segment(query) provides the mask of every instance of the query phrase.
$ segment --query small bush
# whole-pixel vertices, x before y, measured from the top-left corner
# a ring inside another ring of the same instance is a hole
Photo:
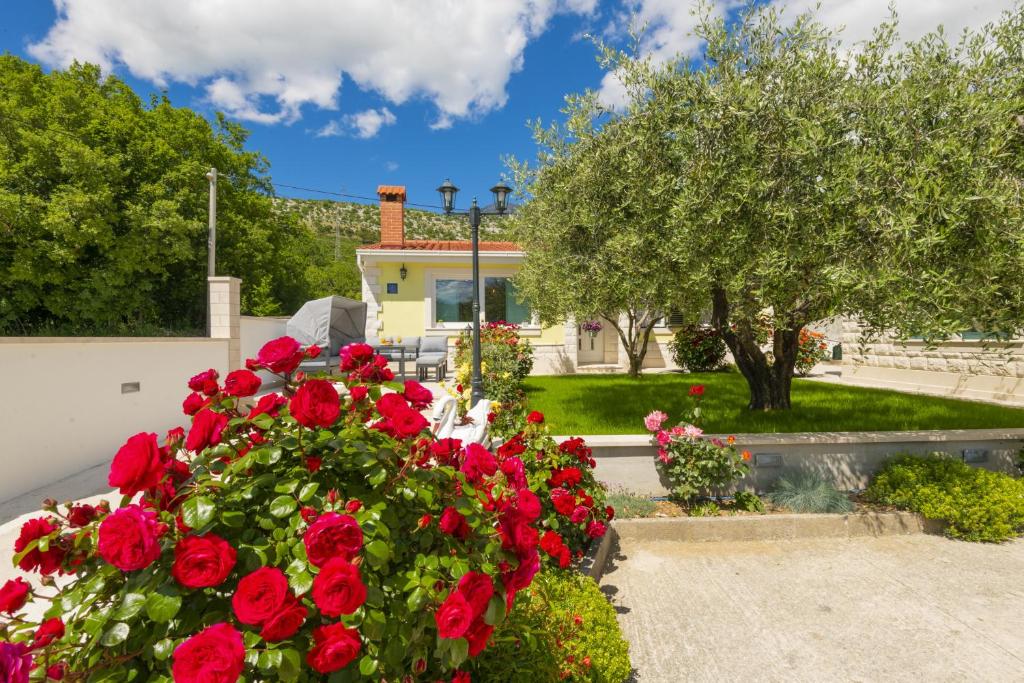
[[[707,517],[718,516],[721,510],[717,503],[713,501],[706,501],[697,504],[691,507],[689,513],[693,517]]]
[[[806,376],[819,363],[828,360],[828,347],[823,333],[811,331],[805,328],[800,331],[799,344],[794,370],[797,375]]]
[[[750,512],[765,513],[765,507],[760,497],[753,492],[745,491],[737,491],[734,497],[734,501],[736,509]]]
[[[639,518],[650,517],[656,511],[656,503],[648,497],[622,490],[607,494],[607,503],[614,508],[616,516],[620,518]]]
[[[1024,482],[1005,474],[972,467],[950,456],[936,454],[927,458],[901,456],[888,463],[876,476],[865,494],[870,500],[915,511],[930,519],[942,520],[947,523],[946,533],[952,537],[973,541],[1001,542],[1019,534],[1024,528]]]
[[[691,372],[708,372],[718,369],[723,365],[727,350],[726,344],[722,337],[712,328],[699,325],[688,325],[677,330],[670,344],[670,350],[675,363]]]
[[[797,473],[780,478],[775,488],[768,496],[774,505],[799,513],[846,513],[853,510],[853,504],[845,494],[815,474],[807,473]]]
[[[518,683],[539,683],[562,680],[598,683],[623,683],[631,673],[627,642],[623,638],[612,606],[592,579],[574,572],[550,571],[539,574],[530,589],[519,594],[514,607],[504,624],[495,631],[493,645],[480,656],[472,660],[473,680]]]

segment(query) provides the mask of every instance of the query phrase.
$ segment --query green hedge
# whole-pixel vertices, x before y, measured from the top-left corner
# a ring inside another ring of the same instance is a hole
[[[889,463],[877,474],[865,494],[870,500],[915,511],[930,519],[941,520],[947,523],[946,533],[952,537],[973,541],[1001,542],[1020,534],[1024,529],[1024,482],[1009,475],[972,467],[947,455],[935,454],[927,458],[900,456]]]
[[[473,661],[473,680],[518,683],[541,683],[564,680],[598,683],[623,683],[631,673],[627,642],[622,637],[613,607],[593,580],[574,571],[546,571],[536,577],[529,589],[520,593],[509,617],[494,635],[494,644]]]

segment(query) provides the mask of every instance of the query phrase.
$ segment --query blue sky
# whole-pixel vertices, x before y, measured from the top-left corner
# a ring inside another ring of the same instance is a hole
[[[503,171],[505,155],[532,159],[536,153],[526,121],[558,118],[565,94],[594,87],[609,103],[616,100],[616,85],[597,66],[593,44],[581,37],[587,31],[621,42],[631,21],[649,26],[640,50],[659,61],[677,53],[696,55],[700,46],[689,32],[694,20],[684,0],[315,0],[263,3],[240,0],[179,0],[153,3],[110,0],[5,0],[0,6],[0,48],[52,68],[76,59],[97,62],[126,80],[142,97],[166,89],[173,102],[208,115],[221,109],[251,130],[250,146],[268,157],[275,183],[372,196],[378,184],[405,184],[411,203],[437,204],[436,186],[448,176],[461,188],[460,203],[463,209],[472,195],[488,200],[488,189]],[[996,18],[1013,0],[904,0],[897,2],[905,37],[914,38],[942,23],[952,32]],[[887,0],[824,0],[820,17],[827,23],[846,26],[846,42],[862,40],[886,14]],[[786,5],[792,13],[814,4],[814,0],[792,0]],[[737,0],[717,0],[715,11],[734,11]],[[282,196],[319,196],[281,187]]]

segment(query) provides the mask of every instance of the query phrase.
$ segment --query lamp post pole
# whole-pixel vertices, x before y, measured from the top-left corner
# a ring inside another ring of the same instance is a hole
[[[214,277],[216,273],[216,229],[217,207],[217,169],[212,167],[206,175],[209,182],[208,245],[208,278]],[[207,337],[211,332],[211,317],[209,295],[209,283],[207,289],[206,316],[206,327]]]
[[[512,189],[500,180],[491,190],[494,196],[494,209],[481,209],[474,197],[470,209],[464,215],[468,216],[471,229],[472,269],[472,278],[473,296],[472,300],[473,330],[473,347],[471,393],[471,400],[474,407],[484,396],[481,368],[481,307],[480,300],[481,292],[479,268],[479,228],[482,215],[505,215],[507,208],[507,201]],[[446,215],[453,214],[455,196],[459,189],[447,179],[438,189],[442,199],[442,206]]]
[[[481,213],[475,197],[468,213],[471,230],[472,258],[473,300],[472,306],[473,318],[473,351],[471,388],[472,403],[474,407],[484,396],[481,369],[482,360],[481,354],[480,286],[479,263],[479,228],[481,217]]]

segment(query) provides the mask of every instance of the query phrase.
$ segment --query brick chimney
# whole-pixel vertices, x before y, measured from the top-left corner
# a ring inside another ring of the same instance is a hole
[[[403,247],[405,243],[404,226],[404,203],[406,199],[406,190],[404,186],[380,185],[377,190],[380,201],[380,241],[382,246],[393,247]]]

